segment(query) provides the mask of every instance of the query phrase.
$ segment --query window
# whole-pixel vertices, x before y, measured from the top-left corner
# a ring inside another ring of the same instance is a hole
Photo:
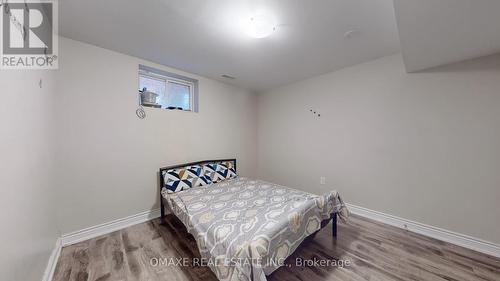
[[[198,112],[197,100],[198,94],[197,96],[198,81],[194,79],[163,71],[140,65],[139,68],[139,91],[146,89],[146,93],[141,93],[141,105],[150,107],[177,110]]]
[[[167,91],[168,95],[166,103],[171,107],[183,108],[184,109],[191,110],[192,106],[191,106],[192,86],[191,84],[178,81],[167,81]]]

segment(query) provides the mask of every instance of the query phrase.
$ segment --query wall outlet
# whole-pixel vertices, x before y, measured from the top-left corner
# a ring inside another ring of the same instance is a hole
[[[321,185],[325,185],[326,183],[326,177],[322,176],[320,178],[320,183]]]

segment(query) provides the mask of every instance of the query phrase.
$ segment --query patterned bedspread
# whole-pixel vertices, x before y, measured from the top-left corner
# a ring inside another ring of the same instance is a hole
[[[203,259],[221,281],[230,280],[251,280],[266,281],[266,276],[284,264],[285,259],[294,251],[305,238],[321,228],[321,221],[330,218],[331,213],[337,213],[341,219],[347,219],[348,212],[339,195],[334,191],[321,196],[257,180],[252,180],[239,177],[212,185],[199,187],[172,194],[164,194],[167,203],[172,212],[181,220],[196,240]]]

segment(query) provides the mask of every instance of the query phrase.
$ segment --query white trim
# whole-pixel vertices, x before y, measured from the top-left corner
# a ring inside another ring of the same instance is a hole
[[[138,214],[119,219],[98,225],[94,226],[70,233],[62,235],[61,239],[63,247],[87,240],[93,238],[119,230],[127,227],[141,223],[160,217],[160,209],[151,210],[142,212]]]
[[[42,281],[52,281],[55,270],[57,263],[58,262],[62,247],[61,240],[59,237],[56,241],[55,247],[52,252],[49,258],[46,269],[43,276]]]
[[[403,229],[457,245],[490,255],[500,257],[500,245],[462,234],[413,221],[395,216],[372,210],[351,204],[346,204],[350,211],[354,214]],[[57,240],[56,245],[49,259],[42,281],[51,281],[57,264],[62,247],[70,245],[93,238],[134,225],[160,217],[160,209],[156,209],[142,212],[138,214],[119,219],[63,235]]]
[[[497,257],[500,257],[500,245],[473,237],[436,227],[413,221],[376,211],[350,204],[346,204],[349,210],[354,214],[380,222],[430,237],[470,249]]]

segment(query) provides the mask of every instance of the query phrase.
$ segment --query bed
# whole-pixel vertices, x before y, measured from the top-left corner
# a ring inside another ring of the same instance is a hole
[[[331,191],[321,196],[263,181],[239,177],[236,170],[236,159],[223,159],[196,162],[162,168],[159,173],[161,190],[160,189],[161,216],[163,221],[166,208],[181,221],[196,240],[202,259],[201,263],[210,267],[219,280],[248,280],[265,281],[267,276],[284,264],[285,259],[308,237],[315,234],[332,219],[332,233],[335,238],[337,234],[337,218],[345,220],[349,214],[337,191]]]

